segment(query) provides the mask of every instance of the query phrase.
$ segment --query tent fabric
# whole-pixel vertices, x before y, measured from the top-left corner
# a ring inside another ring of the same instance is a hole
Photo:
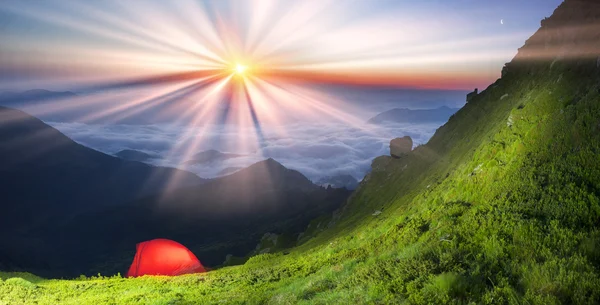
[[[136,255],[127,273],[127,277],[136,277],[146,275],[160,275],[173,276],[185,274],[206,272],[206,271],[200,262],[192,252],[180,243],[166,239],[155,239],[148,241],[142,242],[136,245]]]

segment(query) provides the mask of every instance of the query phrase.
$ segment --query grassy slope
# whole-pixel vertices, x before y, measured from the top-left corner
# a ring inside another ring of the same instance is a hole
[[[141,302],[150,304],[211,303],[401,303],[516,303],[539,304],[572,303],[588,304],[600,302],[600,174],[600,74],[595,58],[578,62],[558,61],[551,67],[550,62],[527,65],[513,71],[491,86],[449,120],[426,145],[420,147],[406,158],[389,162],[385,168],[372,173],[343,210],[335,225],[292,250],[290,254],[264,254],[253,257],[243,266],[227,267],[204,274],[170,278],[152,277],[125,279],[119,277],[66,280],[45,280],[26,274],[0,274],[0,303],[76,304],[127,303]],[[370,216],[376,209],[384,212],[378,216]]]

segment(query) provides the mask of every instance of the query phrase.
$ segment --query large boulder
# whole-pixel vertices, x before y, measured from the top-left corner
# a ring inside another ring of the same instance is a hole
[[[406,154],[407,154],[411,151],[413,146],[413,142],[411,138],[409,136],[405,136],[401,138],[396,138],[390,141],[390,153],[392,157],[399,158]]]
[[[509,63],[506,63],[503,67],[501,71],[501,77],[505,77],[508,72],[509,67]]]

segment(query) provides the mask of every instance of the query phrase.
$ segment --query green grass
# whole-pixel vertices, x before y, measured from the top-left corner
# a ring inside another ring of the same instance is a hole
[[[426,145],[420,146],[407,157],[397,160],[383,160],[385,168],[373,171],[347,204],[335,216],[316,219],[301,240],[302,244],[285,253],[258,254],[239,266],[226,267],[203,274],[174,277],[148,277],[125,279],[118,276],[47,281],[28,274],[0,273],[0,304],[215,304],[220,303],[243,304],[385,304],[396,303],[419,304],[585,304],[600,303],[600,81],[600,74],[591,61],[558,63],[551,68],[549,63],[531,64],[493,84],[451,118]],[[383,214],[372,216],[374,210],[382,210]]]

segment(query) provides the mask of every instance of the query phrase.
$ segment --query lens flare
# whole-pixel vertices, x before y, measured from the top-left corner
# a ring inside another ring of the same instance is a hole
[[[237,64],[235,70],[236,73],[241,75],[242,73],[243,75],[246,70],[247,70],[247,66],[241,64]]]
[[[110,118],[119,124],[133,116],[156,122],[167,122],[194,127],[180,137],[179,145],[170,151],[182,161],[200,150],[213,149],[207,140],[214,129],[228,127],[230,151],[253,151],[260,155],[265,126],[275,126],[279,136],[286,137],[286,123],[302,119],[340,122],[354,128],[368,129],[363,120],[348,113],[360,113],[352,105],[325,93],[321,85],[390,85],[415,88],[471,88],[483,78],[494,80],[500,75],[488,75],[489,67],[498,63],[497,72],[514,53],[512,48],[502,47],[512,42],[523,40],[523,32],[481,37],[479,32],[456,37],[459,32],[447,24],[461,24],[464,18],[442,15],[435,23],[399,9],[366,14],[370,3],[359,1],[348,6],[331,0],[311,1],[198,1],[194,0],[142,2],[105,1],[99,2],[71,2],[50,0],[33,4],[23,1],[8,1],[2,4],[2,13],[17,16],[49,27],[26,42],[11,36],[0,48],[0,67],[8,74],[22,75],[27,81],[41,79],[54,87],[89,93],[85,96],[47,100],[31,109],[31,114],[68,112],[78,114],[84,123]],[[531,59],[548,58],[557,52],[552,46],[540,41],[537,47],[518,53],[518,58]],[[593,57],[599,53],[597,46],[588,46],[579,53],[564,53],[568,57]],[[573,28],[570,36],[598,32],[589,29]],[[244,136],[251,130],[254,136]],[[23,80],[21,87],[29,85]]]

